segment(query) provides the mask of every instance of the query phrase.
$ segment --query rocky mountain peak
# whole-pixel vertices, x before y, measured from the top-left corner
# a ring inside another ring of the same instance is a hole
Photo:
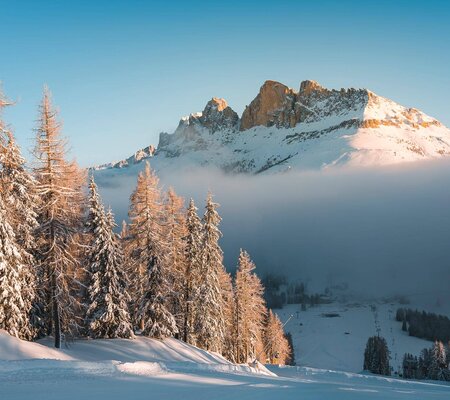
[[[174,133],[161,133],[157,150],[149,147],[120,162],[97,167],[101,169],[129,166],[151,156],[154,163],[170,167],[176,157],[182,163],[205,166],[211,164],[229,172],[241,172],[264,173],[268,171],[284,171],[292,167],[298,168],[325,167],[344,164],[365,165],[382,165],[433,158],[450,155],[450,130],[436,120],[413,108],[407,108],[365,89],[327,89],[311,79],[301,82],[298,92],[279,82],[269,80],[262,85],[257,95],[246,108],[241,118],[228,105],[224,99],[214,97],[208,101],[202,112],[192,114],[183,118]]]
[[[207,113],[210,110],[215,110],[219,112],[220,112],[227,108],[228,104],[226,100],[222,98],[213,97],[206,105],[203,114]]]
[[[242,116],[240,130],[246,130],[258,125],[269,126],[273,125],[282,126],[291,126],[292,120],[291,111],[295,103],[295,91],[287,86],[279,82],[268,80],[262,85],[258,94],[255,98],[245,109]]]
[[[299,95],[302,96],[308,96],[313,92],[322,92],[327,90],[317,82],[313,80],[306,80],[301,82],[300,86]]]
[[[201,115],[198,120],[200,124],[207,128],[212,132],[222,129],[234,129],[238,127],[239,117],[237,113],[230,107],[224,99],[220,98],[213,97],[206,105]]]

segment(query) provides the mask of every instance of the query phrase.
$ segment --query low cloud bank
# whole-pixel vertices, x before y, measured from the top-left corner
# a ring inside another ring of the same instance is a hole
[[[450,292],[450,162],[437,162],[371,170],[340,169],[311,172],[292,172],[281,175],[253,176],[237,175],[225,175],[217,171],[201,169],[179,173],[159,174],[164,187],[173,186],[177,192],[186,198],[193,197],[202,214],[206,193],[211,190],[216,201],[222,205],[219,210],[223,220],[221,227],[223,233],[222,246],[225,253],[225,264],[230,271],[234,270],[240,248],[245,248],[255,261],[259,275],[271,272],[285,274],[294,279],[303,279],[315,288],[346,282],[357,292],[376,295],[397,293],[410,294]],[[125,171],[98,174],[97,180],[105,200],[113,207],[118,220],[126,219],[129,196],[136,182],[136,168]]]

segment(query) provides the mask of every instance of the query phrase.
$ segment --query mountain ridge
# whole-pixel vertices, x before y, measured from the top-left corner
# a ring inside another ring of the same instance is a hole
[[[367,89],[328,89],[311,80],[301,81],[298,92],[279,82],[268,80],[261,87],[258,94],[246,107],[240,118],[224,99],[213,97],[206,105],[203,111],[182,118],[173,134],[161,132],[156,150],[148,151],[148,147],[137,157],[93,168],[95,169],[122,168],[149,158],[156,169],[190,166],[214,166],[227,172],[261,173],[266,171],[277,172],[293,169],[324,168],[345,164],[365,166],[393,164],[442,157],[450,154],[450,130],[437,120],[414,108],[404,107]]]

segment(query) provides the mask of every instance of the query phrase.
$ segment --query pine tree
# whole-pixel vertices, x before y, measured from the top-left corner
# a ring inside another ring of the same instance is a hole
[[[267,320],[264,337],[266,355],[269,363],[273,364],[277,363],[283,365],[288,361],[291,351],[288,341],[285,336],[282,323],[276,314],[269,310],[269,314]]]
[[[156,256],[149,264],[149,272],[147,284],[144,297],[142,301],[139,313],[140,318],[144,321],[143,334],[150,337],[161,339],[174,336],[178,331],[177,325],[174,317],[169,310],[169,299],[167,295],[169,283],[167,281],[167,275],[162,264],[161,264]]]
[[[420,379],[419,372],[419,360],[411,354],[407,353],[406,353],[403,358],[402,365],[402,374],[403,378],[408,379]]]
[[[406,319],[403,319],[402,326],[402,331],[408,332],[406,331],[408,331]]]
[[[295,366],[296,364],[295,358],[294,347],[293,343],[292,334],[289,332],[288,331],[285,335],[285,337],[288,343],[290,352],[288,357],[286,360],[286,364],[288,365]]]
[[[34,231],[37,227],[36,212],[38,201],[35,190],[36,183],[31,175],[25,168],[25,160],[22,156],[19,148],[12,134],[1,120],[1,110],[6,104],[10,104],[0,92],[0,190],[2,194],[7,219],[14,233],[17,247],[20,253],[23,267],[21,275],[22,283],[22,297],[26,305],[34,304],[36,295],[35,290],[35,260],[33,255],[34,245]],[[21,338],[32,339],[35,335],[40,319],[37,307],[32,307],[30,317],[32,321],[33,331],[30,335],[21,334]]]
[[[263,297],[264,290],[260,280],[254,272],[256,267],[247,252],[241,250],[235,280],[235,320],[234,327],[236,348],[235,353],[237,362],[244,363],[256,356],[255,348],[260,332],[262,331],[266,312],[265,303]]]
[[[161,192],[159,186],[159,179],[151,169],[147,161],[144,171],[139,174],[136,188],[131,197],[131,203],[129,213],[130,221],[126,243],[126,253],[129,260],[129,272],[130,286],[132,290],[130,294],[135,307],[132,311],[133,317],[137,325],[142,329],[144,328],[144,320],[139,320],[138,316],[139,310],[139,306],[145,294],[149,272],[149,268],[157,257],[161,257],[164,247],[162,228],[162,209]]]
[[[186,278],[186,237],[187,233],[186,228],[186,217],[183,198],[179,197],[171,187],[166,194],[163,206],[163,227],[164,247],[162,251],[162,263],[167,276],[169,293],[170,309],[177,322],[178,331],[182,332],[184,324],[184,311],[186,307],[184,303],[183,289],[185,288],[184,282]]]
[[[222,350],[222,355],[229,360],[236,362],[235,356],[234,319],[235,312],[234,291],[231,275],[222,267],[219,271],[219,283],[223,306],[224,328],[224,338]],[[256,343],[260,342],[257,337]]]
[[[4,196],[5,204],[9,211],[11,223],[17,238],[18,243],[30,254],[33,250],[34,232],[37,226],[37,215],[36,210],[38,203],[35,187],[36,187],[36,182],[32,176],[25,168],[25,160],[22,156],[20,151],[11,132],[7,131],[0,147],[0,186]]]
[[[20,249],[16,242],[14,233],[10,224],[8,223],[5,205],[2,192],[0,194],[0,328],[17,337],[27,339],[32,339],[33,333],[29,319],[31,308],[31,303],[28,294],[29,289],[27,280],[26,267],[22,262],[22,258]]]
[[[77,259],[74,255],[74,248],[78,247],[75,241],[75,232],[73,228],[74,214],[74,207],[79,195],[71,184],[74,173],[73,165],[65,161],[66,143],[60,134],[61,126],[57,119],[57,114],[52,108],[49,92],[46,88],[40,108],[40,115],[39,124],[36,130],[36,144],[34,153],[36,158],[36,165],[34,170],[37,183],[36,189],[41,201],[38,213],[37,248],[39,267],[39,289],[40,301],[45,307],[45,311],[48,316],[45,322],[47,334],[53,333],[55,338],[55,347],[59,348],[61,344],[61,333],[74,334],[78,333],[80,319],[79,310],[79,287],[76,275],[79,268]]]
[[[388,347],[386,341],[383,337],[377,336],[369,337],[366,347],[364,355],[364,369],[371,372],[375,374],[385,375],[390,376],[389,353]]]
[[[221,219],[217,212],[218,204],[213,202],[211,193],[207,199],[206,210],[203,219],[203,239],[201,257],[201,269],[198,296],[199,298],[195,321],[196,341],[198,346],[207,350],[221,352],[224,341],[226,325],[224,314],[224,307],[219,278],[221,270],[223,269],[223,254],[218,242],[221,235],[221,233],[218,227]]]
[[[421,353],[419,359],[419,375],[421,379],[423,379],[428,378],[430,369],[430,367],[432,360],[432,351],[426,348],[421,351]]]
[[[435,380],[441,380],[445,381],[448,377],[448,366],[446,362],[447,361],[445,348],[442,342],[436,341],[435,342],[431,350],[431,360],[428,372],[428,378]]]
[[[90,301],[86,316],[89,335],[94,338],[128,338],[133,337],[133,331],[128,310],[129,297],[126,289],[126,281],[123,269],[123,256],[121,246],[116,235],[113,231],[114,225],[114,220],[112,212],[105,213],[94,179],[92,178],[89,186],[90,192],[89,216],[87,225],[93,242],[89,246],[90,253],[88,270],[90,278],[90,283],[88,289],[88,295]]]
[[[194,331],[194,320],[195,312],[199,307],[199,287],[201,267],[202,230],[202,225],[197,213],[197,208],[192,198],[187,209],[186,220],[186,228],[187,232],[185,241],[186,241],[185,251],[186,265],[183,294],[184,314],[184,321],[182,335],[183,340],[187,343],[195,344]]]

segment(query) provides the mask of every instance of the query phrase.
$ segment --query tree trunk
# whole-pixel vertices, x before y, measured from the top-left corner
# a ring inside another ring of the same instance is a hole
[[[52,297],[53,319],[54,330],[55,342],[55,348],[60,348],[61,346],[61,330],[59,310],[59,306],[56,294],[56,271],[53,271],[52,278]]]
[[[185,311],[184,320],[184,324],[183,341],[188,344],[189,334],[189,329],[188,324],[190,316],[190,301],[189,297],[190,295],[189,284],[187,284],[185,294],[186,307]]]
[[[61,326],[60,321],[59,306],[57,296],[57,292],[56,263],[54,257],[54,253],[50,258],[50,265],[52,265],[51,276],[51,289],[50,289],[52,300],[53,321],[55,344],[55,348],[60,348],[61,344]],[[55,243],[55,231],[53,223],[50,228],[50,233],[51,243]]]

